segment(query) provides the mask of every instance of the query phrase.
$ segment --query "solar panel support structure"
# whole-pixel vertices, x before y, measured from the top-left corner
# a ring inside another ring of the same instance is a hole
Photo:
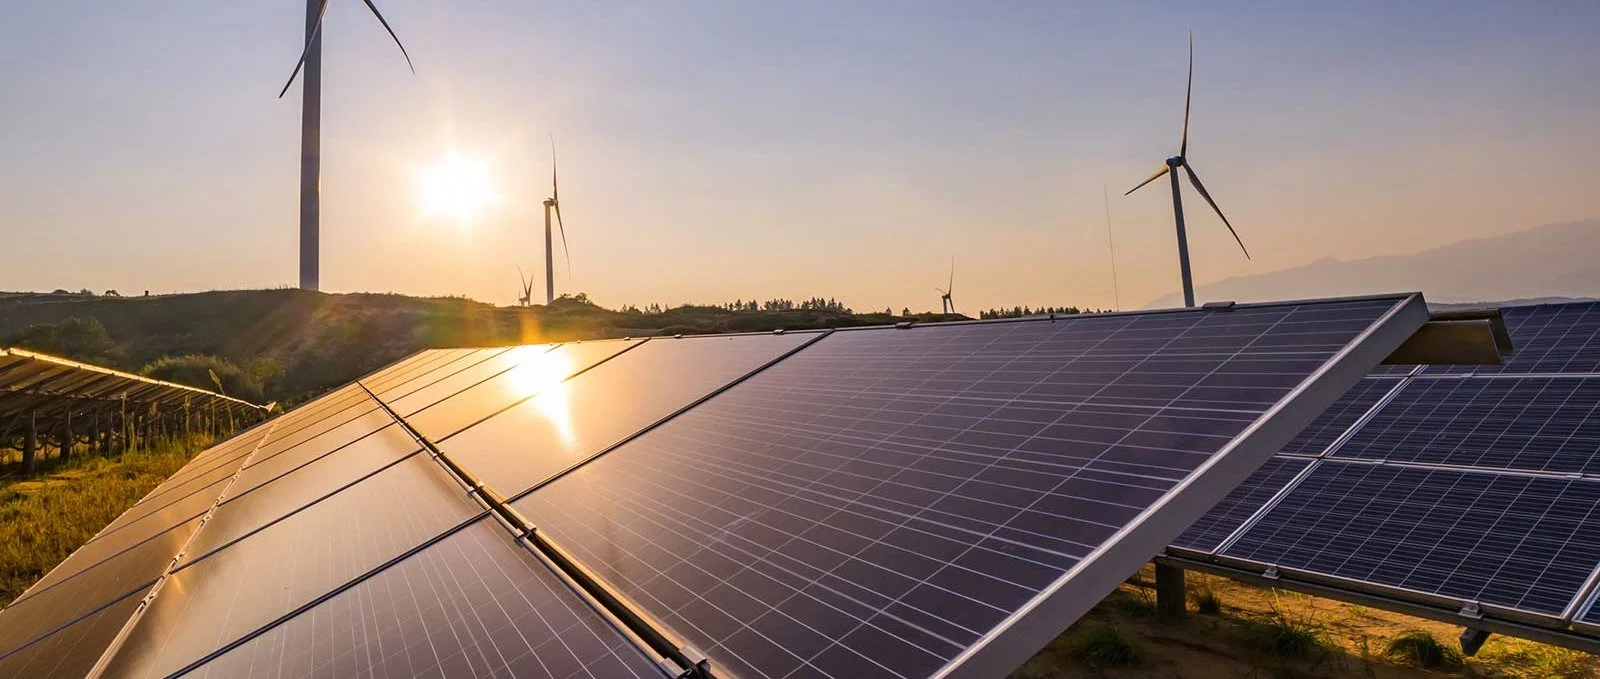
[[[1259,572],[1222,563],[1165,554],[1157,557],[1156,561],[1169,563],[1188,570],[1211,574],[1253,586],[1282,589],[1413,616],[1480,631],[1485,634],[1496,633],[1569,648],[1600,655],[1600,640],[1591,637],[1504,619],[1486,617],[1475,619],[1462,617],[1456,609],[1433,606],[1302,579],[1280,576],[1275,568]]]
[[[1159,617],[1169,620],[1173,620],[1183,617],[1186,612],[1186,599],[1185,572],[1181,567],[1168,563],[1156,563],[1154,567],[1157,611]]]
[[[1488,639],[1492,632],[1467,626],[1463,631],[1459,638],[1459,642],[1462,654],[1469,657],[1474,656]]]
[[[715,679],[709,660],[704,654],[671,634],[666,627],[625,596],[605,583],[591,570],[541,532],[535,525],[509,504],[505,497],[454,460],[358,381],[359,386],[381,406],[388,415],[469,491],[469,495],[482,505],[525,546],[621,634],[671,675],[683,679]]]

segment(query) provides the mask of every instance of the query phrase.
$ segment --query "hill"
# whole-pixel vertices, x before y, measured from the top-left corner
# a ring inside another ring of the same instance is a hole
[[[131,371],[171,369],[156,376],[210,388],[206,367],[220,365],[209,357],[223,360],[224,386],[232,393],[260,393],[263,399],[293,402],[364,374],[421,348],[498,345],[629,336],[837,327],[891,323],[902,319],[884,314],[861,314],[818,300],[782,310],[732,310],[722,307],[686,306],[649,313],[637,310],[615,311],[594,305],[582,296],[562,298],[547,306],[501,307],[461,298],[420,298],[391,294],[326,294],[289,288],[133,297],[99,296],[83,293],[0,293],[0,346],[18,346]],[[156,363],[164,357],[198,357],[202,361]]]
[[[1197,300],[1257,301],[1267,299],[1292,299],[1367,294],[1422,289],[1433,302],[1470,302],[1527,298],[1589,298],[1600,294],[1600,262],[1592,254],[1600,250],[1600,219],[1547,225],[1501,236],[1466,240],[1407,255],[1377,257],[1348,261],[1328,257],[1300,267],[1196,285]],[[1175,293],[1147,303],[1146,308],[1181,306],[1181,296]]]

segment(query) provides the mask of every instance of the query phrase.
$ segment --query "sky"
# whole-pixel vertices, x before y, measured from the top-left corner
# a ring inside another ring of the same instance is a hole
[[[935,309],[953,257],[958,310],[1017,305],[1137,306],[1178,289],[1171,203],[1163,183],[1120,197],[1178,150],[1188,29],[1195,31],[1196,72],[1189,159],[1255,255],[1248,261],[1192,190],[1184,196],[1196,279],[1202,282],[1293,267],[1319,259],[1397,254],[1554,222],[1600,217],[1600,54],[1592,44],[1600,3],[1580,2],[1072,3],[1054,1],[830,0],[785,3],[724,0],[555,2],[378,0],[417,65],[415,75],[359,0],[333,0],[323,30],[322,289],[458,296],[510,305],[518,295],[517,266],[542,280],[542,211],[550,169],[548,134],[556,135],[572,269],[557,261],[557,287],[609,306],[824,296],[861,309]],[[300,53],[304,5],[286,0],[241,2],[56,0],[11,5],[0,25],[0,240],[12,254],[0,270],[0,290],[116,289],[125,294],[287,286],[297,282],[299,85],[275,98]],[[466,225],[422,211],[418,175],[453,155],[484,164],[497,199]],[[1104,197],[1109,187],[1117,279],[1113,282]]]

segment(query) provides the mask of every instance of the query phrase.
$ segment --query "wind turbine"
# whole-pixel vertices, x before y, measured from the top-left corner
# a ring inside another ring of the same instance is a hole
[[[953,283],[954,261],[952,257],[949,281],[946,288],[942,289],[935,287],[935,290],[941,293],[942,313],[947,314],[951,314],[955,313],[955,309],[952,296],[953,288]]]
[[[552,134],[551,141],[552,173],[552,189],[551,196],[543,202],[544,210],[544,233],[547,305],[555,299],[553,278],[552,213],[559,229],[568,270],[570,275],[570,253],[561,218],[557,175],[555,142]]]
[[[303,86],[300,191],[300,288],[314,291],[319,289],[319,262],[320,104],[321,26],[330,0],[306,0],[305,45],[301,57],[279,95],[281,99],[299,74],[304,69]],[[409,56],[400,40],[371,0],[362,0],[400,49],[410,69],[415,72]]]
[[[519,278],[521,282],[522,295],[518,298],[521,306],[531,306],[531,292],[533,284],[533,280],[525,276],[525,275],[518,264]]]
[[[1178,251],[1185,306],[1194,307],[1195,303],[1178,173],[1181,167],[1193,186],[1223,221],[1248,259],[1250,255],[1235,230],[1207,191],[1189,163],[1187,157],[1187,138],[1192,88],[1193,66],[1193,39],[1191,30],[1190,37],[1189,71],[1182,136],[1179,154],[1167,159],[1162,167],[1148,178],[1125,193],[1125,197],[1164,175],[1170,175],[1170,181],[1176,227]]]

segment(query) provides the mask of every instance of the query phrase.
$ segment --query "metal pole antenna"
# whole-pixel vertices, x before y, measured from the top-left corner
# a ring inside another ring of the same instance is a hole
[[[313,36],[320,14],[321,4],[319,0],[306,0],[306,36],[310,41],[304,62],[302,81],[303,85],[300,196],[300,288],[315,291],[319,288],[320,95],[320,31]]]
[[[1167,161],[1171,186],[1176,226],[1177,243],[1185,307],[1195,307],[1195,300],[1181,199],[1180,187],[1178,173],[1181,163],[1180,159],[1174,158]]]
[[[544,234],[547,301],[547,305],[551,304],[554,298],[552,232],[551,228],[552,210],[555,203],[548,199],[544,204]]]

